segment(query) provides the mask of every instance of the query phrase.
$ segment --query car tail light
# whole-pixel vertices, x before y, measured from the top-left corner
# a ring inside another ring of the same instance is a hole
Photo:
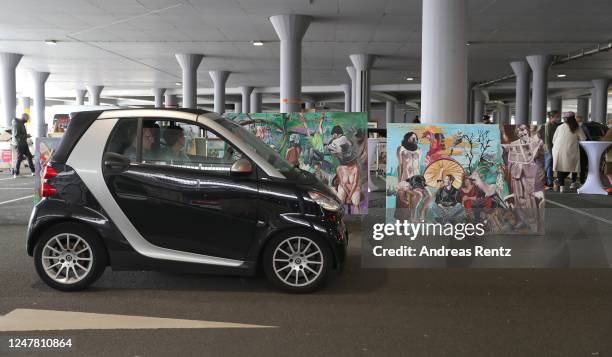
[[[48,179],[53,178],[57,176],[57,170],[48,164],[47,164],[44,169],[44,172],[43,177],[45,180]]]
[[[48,180],[56,177],[58,173],[57,170],[48,164],[47,164],[44,169],[43,175],[43,179],[41,191],[41,197],[49,197],[53,196],[57,193],[57,189],[52,185],[48,181]]]
[[[42,187],[42,197],[49,197],[53,196],[57,193],[57,189],[53,186],[50,184],[46,182],[43,182]]]

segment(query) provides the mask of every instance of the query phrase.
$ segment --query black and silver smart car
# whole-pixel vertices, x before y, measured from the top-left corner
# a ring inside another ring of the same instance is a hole
[[[213,113],[196,110],[135,109],[81,112],[73,118],[63,139],[45,169],[41,192],[42,199],[32,211],[27,234],[27,253],[32,256],[39,276],[51,287],[67,291],[83,289],[97,280],[109,264],[114,270],[167,270],[253,276],[260,266],[271,282],[283,289],[294,292],[308,292],[320,287],[333,269],[341,268],[345,259],[348,234],[342,219],[342,208],[335,195],[313,175],[290,165],[272,148],[242,127]]]

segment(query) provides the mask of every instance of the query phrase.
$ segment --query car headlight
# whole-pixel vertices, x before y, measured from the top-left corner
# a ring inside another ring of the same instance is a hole
[[[321,193],[317,191],[308,191],[310,198],[322,208],[329,211],[336,212],[340,210],[341,206],[339,202],[335,199]]]

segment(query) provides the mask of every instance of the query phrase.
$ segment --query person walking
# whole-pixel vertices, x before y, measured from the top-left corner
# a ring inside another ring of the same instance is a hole
[[[549,189],[553,187],[553,182],[554,178],[553,173],[553,158],[552,154],[553,142],[553,138],[556,130],[558,126],[558,121],[561,114],[557,111],[548,111],[548,120],[545,126],[545,136],[544,153],[545,163],[546,185]]]
[[[564,119],[564,123],[557,128],[553,137],[552,144],[553,170],[557,173],[557,177],[554,188],[556,192],[559,188],[563,193],[565,190],[565,179],[571,172],[571,178],[572,182],[570,188],[572,190],[577,188],[577,173],[580,172],[580,155],[578,142],[586,139],[576,120],[574,112],[567,112],[563,114]]]
[[[33,158],[28,145],[27,140],[29,136],[26,129],[25,124],[28,120],[30,116],[26,113],[23,113],[21,119],[17,118],[14,119],[12,125],[12,138],[11,143],[16,151],[16,165],[13,172],[13,178],[17,178],[20,173],[20,167],[24,157],[28,160],[28,164],[33,176],[34,176],[35,169],[32,158]]]

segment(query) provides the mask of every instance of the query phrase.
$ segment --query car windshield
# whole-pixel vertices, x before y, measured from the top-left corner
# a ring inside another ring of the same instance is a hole
[[[229,120],[223,119],[218,119],[216,122],[237,136],[246,143],[260,156],[279,171],[284,174],[294,174],[299,172],[299,170],[293,166],[279,155],[279,153],[267,145],[253,134],[238,124]]]

